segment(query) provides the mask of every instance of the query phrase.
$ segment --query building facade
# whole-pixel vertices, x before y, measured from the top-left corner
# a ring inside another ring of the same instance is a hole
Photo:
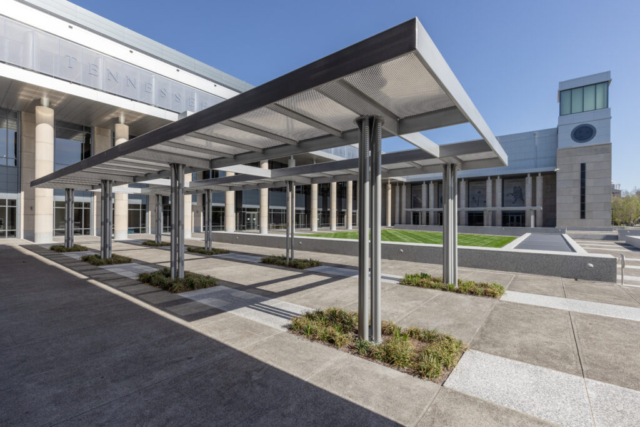
[[[0,238],[21,238],[45,243],[64,232],[64,190],[31,189],[31,181],[229,98],[252,88],[246,83],[63,0],[7,0],[0,11]],[[558,127],[498,138],[509,156],[509,167],[475,173],[460,172],[460,221],[461,225],[564,227],[605,227],[610,225],[611,171],[610,109],[608,102],[609,72],[560,83]],[[213,196],[213,229],[235,231],[280,229],[285,225],[285,188],[219,193]],[[406,224],[441,224],[441,178],[437,174],[389,180],[383,193],[383,225]],[[296,190],[296,224],[304,228],[351,229],[356,223],[357,181],[299,186]],[[145,183],[114,189],[114,237],[154,232],[156,199],[142,193]],[[100,198],[94,192],[76,191],[74,202],[75,231],[83,235],[97,235],[100,222]],[[357,147],[347,146],[298,156],[292,161],[298,165],[357,157]],[[190,194],[186,211],[187,233],[202,231],[203,197]],[[187,175],[186,181],[218,177],[234,172],[211,170]],[[291,159],[282,158],[250,166],[275,169],[289,166]],[[163,197],[163,216],[169,216],[170,198]],[[170,221],[164,220],[165,232]]]
[[[557,127],[497,137],[509,157],[509,165],[505,167],[459,173],[459,211],[460,225],[489,226],[599,228],[611,226],[612,169],[611,114],[608,97],[611,78],[610,71],[561,82],[558,91],[559,114]],[[406,182],[395,184],[400,207],[393,222],[409,224],[441,224],[441,178],[437,175],[407,177]]]

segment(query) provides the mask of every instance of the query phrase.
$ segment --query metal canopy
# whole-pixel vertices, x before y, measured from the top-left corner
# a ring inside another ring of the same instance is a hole
[[[285,181],[292,181],[300,185],[317,184],[359,180],[358,173],[359,158],[278,169],[268,170],[253,167],[261,174],[252,175],[252,170],[247,169],[246,174],[188,182],[188,193],[204,193],[207,189],[216,192],[250,190],[260,188],[277,188],[285,186]],[[387,179],[434,173],[442,173],[442,165],[448,162],[419,149],[382,154],[382,178]],[[447,159],[466,157],[470,153],[474,153],[485,146],[484,140],[473,141],[444,145],[440,147],[443,157]],[[473,169],[489,167],[500,160],[496,158],[461,161],[462,169]],[[141,189],[143,193],[168,193],[168,188],[159,186]]]
[[[419,148],[415,158],[397,168],[388,163],[383,174],[411,175],[410,170],[418,170],[447,163],[466,169],[506,166],[507,156],[416,17],[393,28],[216,105],[150,132],[32,182],[32,187],[49,188],[99,188],[101,181],[108,180],[117,185],[168,177],[172,174],[170,164],[184,164],[186,173],[221,168],[358,143],[360,134],[355,120],[362,116],[375,116],[383,119],[382,138],[399,135]],[[439,146],[418,132],[467,122],[474,126],[481,139],[465,144],[466,149],[456,153],[447,146]],[[323,175],[301,174],[296,178],[308,182],[348,175],[355,180],[357,163],[340,171],[324,171]],[[259,175],[260,180],[277,182],[280,177]]]

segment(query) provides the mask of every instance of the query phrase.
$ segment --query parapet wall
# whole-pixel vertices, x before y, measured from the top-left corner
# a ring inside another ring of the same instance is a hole
[[[525,250],[516,250],[470,247],[459,247],[459,266],[464,267],[532,274],[598,281],[616,282],[616,260],[612,255],[567,253]],[[382,258],[386,259],[437,264],[442,264],[443,257],[441,245],[382,242]],[[352,256],[358,256],[358,240],[305,237],[296,237],[295,242],[296,249],[307,251]],[[286,249],[285,236],[276,234],[263,235],[251,233],[237,233],[213,232],[213,242],[228,243]]]
[[[554,234],[566,234],[566,228],[538,227],[508,227],[486,226],[458,226],[458,232],[466,234],[494,235],[519,237],[527,233]],[[392,228],[397,229],[442,232],[443,228],[442,226],[432,225],[419,225],[397,224]]]
[[[638,235],[631,235],[627,234],[624,239],[625,242],[639,249],[640,249],[640,234]]]

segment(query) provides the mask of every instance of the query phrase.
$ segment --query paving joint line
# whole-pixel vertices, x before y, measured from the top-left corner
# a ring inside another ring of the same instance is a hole
[[[495,305],[494,306],[487,314],[479,326],[474,333],[473,337],[471,339],[468,344],[469,348],[471,348],[471,344],[475,339],[480,330],[484,325],[486,322],[488,318],[495,308],[501,301],[499,298]],[[515,279],[517,275],[515,273],[507,285],[505,289],[508,289],[509,287]]]
[[[580,349],[579,341],[576,329],[574,323],[571,311],[568,311],[571,326],[579,362],[586,394],[589,405],[590,413],[591,417],[594,427],[596,426],[594,413],[593,412],[593,406],[591,402],[591,397],[590,397],[588,388],[581,354]],[[563,288],[563,292],[565,296],[565,299],[567,299],[566,289],[565,287],[564,278],[562,278],[561,283]]]
[[[408,316],[414,312],[421,308],[429,302],[438,297],[442,295],[439,295],[441,294],[435,293],[432,297],[426,300],[419,304],[413,309],[409,311],[403,316],[401,318],[397,319],[395,323],[399,323]],[[405,286],[403,285],[398,284],[394,286]]]
[[[416,422],[411,425],[413,427],[417,426],[419,422],[423,420],[423,418],[425,418],[427,412],[440,393],[444,387],[440,385],[438,390],[430,400],[425,407],[421,413],[417,418]]]

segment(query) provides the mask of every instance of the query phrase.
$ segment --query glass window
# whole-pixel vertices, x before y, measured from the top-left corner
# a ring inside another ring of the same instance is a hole
[[[143,200],[142,203],[129,203],[128,208],[128,234],[143,234],[147,233],[147,223],[146,219],[147,213],[147,209],[146,200]]]
[[[483,181],[468,181],[468,197],[467,206],[471,208],[472,207],[486,207],[486,181],[482,180]]]
[[[422,184],[412,184],[411,187],[411,207],[414,208],[422,208]]]
[[[591,111],[599,109],[608,108],[608,82],[604,82],[593,85],[590,85],[578,88],[571,89],[560,92],[560,115],[564,115],[578,113],[585,111]]]
[[[596,109],[608,108],[608,82],[603,82],[605,83],[600,83],[596,85]]]
[[[571,91],[567,90],[561,92],[560,100],[561,106],[561,115],[566,115],[571,114]]]
[[[82,202],[74,201],[74,210],[73,214],[74,226],[74,235],[89,235],[90,233],[91,202]],[[57,236],[63,236],[65,231],[65,201],[54,201],[54,234]]]
[[[586,163],[581,163],[580,187],[580,218],[585,220],[586,216]]]
[[[55,171],[59,170],[65,167],[78,162],[91,156],[92,148],[92,136],[90,127],[82,126],[58,121],[55,125],[55,152],[54,156],[55,162]]]
[[[595,110],[596,102],[596,85],[592,85],[584,87],[584,111],[590,111]]]
[[[0,166],[8,166],[15,167],[17,166],[18,142],[18,125],[17,114],[0,109]]]
[[[571,110],[572,114],[577,113],[579,113],[583,111],[583,88],[574,88],[576,89],[572,89],[571,93],[572,97]]]

